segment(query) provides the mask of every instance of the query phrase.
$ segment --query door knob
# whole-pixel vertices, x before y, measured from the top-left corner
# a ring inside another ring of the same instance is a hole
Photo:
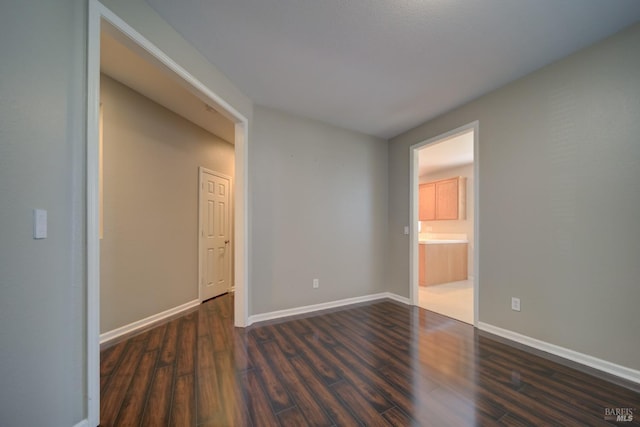
[[[225,244],[228,244],[229,242],[229,240],[225,240]]]

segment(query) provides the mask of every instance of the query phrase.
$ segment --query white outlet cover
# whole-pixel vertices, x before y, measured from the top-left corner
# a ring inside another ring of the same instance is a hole
[[[33,235],[34,239],[43,239],[47,238],[47,211],[42,209],[33,209],[33,218],[34,222],[33,227]]]
[[[517,311],[521,311],[521,308],[520,299],[515,297],[512,297],[511,306],[512,310]]]

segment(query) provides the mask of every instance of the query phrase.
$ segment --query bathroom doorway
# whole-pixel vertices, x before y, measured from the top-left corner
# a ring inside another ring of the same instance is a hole
[[[412,147],[412,228],[412,303],[421,307],[469,324],[475,325],[477,318],[477,176],[477,122],[476,122],[416,145]]]

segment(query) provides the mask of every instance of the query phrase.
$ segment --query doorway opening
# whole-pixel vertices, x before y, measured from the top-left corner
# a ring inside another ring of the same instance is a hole
[[[215,113],[229,121],[233,144],[233,174],[234,178],[233,217],[231,234],[235,243],[229,251],[233,251],[233,268],[231,274],[235,287],[234,310],[234,325],[242,327],[247,325],[248,315],[247,234],[248,224],[246,211],[247,201],[247,155],[248,120],[230,104],[202,83],[97,0],[89,0],[87,82],[87,248],[87,414],[90,425],[99,425],[100,391],[100,275],[101,202],[100,128],[101,34],[106,32],[123,45],[173,80],[175,86],[187,91],[209,110],[202,114]],[[193,215],[197,224],[197,201],[193,207]],[[195,224],[193,239],[197,242],[199,233]],[[197,198],[198,190],[195,184],[192,189]],[[198,180],[197,166],[193,175]],[[208,122],[198,125],[205,128]]]
[[[411,298],[412,304],[473,325],[477,324],[478,312],[478,164],[477,160],[478,138],[478,122],[474,122],[415,145],[411,147]]]

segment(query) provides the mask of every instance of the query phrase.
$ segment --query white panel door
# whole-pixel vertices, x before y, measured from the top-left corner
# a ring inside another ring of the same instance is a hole
[[[230,287],[231,255],[230,234],[231,230],[230,221],[230,193],[231,185],[230,178],[201,169],[200,180],[200,261],[200,297],[201,301],[214,297],[229,291]]]

